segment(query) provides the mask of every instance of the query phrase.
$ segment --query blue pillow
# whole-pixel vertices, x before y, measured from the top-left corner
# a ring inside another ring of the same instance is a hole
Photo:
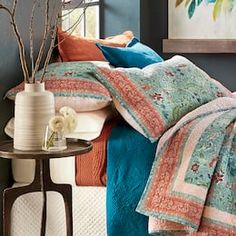
[[[116,67],[122,67],[127,68],[134,67],[143,68],[148,65],[160,62],[164,61],[163,60],[156,52],[147,46],[139,42],[138,38],[133,38],[128,44],[125,48],[105,46],[99,43],[95,43],[102,52],[107,61],[112,65]]]

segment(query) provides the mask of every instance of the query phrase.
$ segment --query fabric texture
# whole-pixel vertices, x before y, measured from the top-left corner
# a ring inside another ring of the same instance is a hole
[[[82,37],[78,36],[73,36],[68,33],[63,31],[59,28],[57,33],[58,41],[58,48],[61,59],[61,60],[65,62],[70,61],[105,61],[105,59],[103,55],[100,50],[96,47],[96,42],[98,42],[104,45],[112,46],[117,47],[125,47],[128,42],[130,41],[134,34],[130,31],[126,31],[123,33],[119,35],[112,36],[108,38],[104,39],[99,39]]]
[[[90,152],[80,155],[76,156],[76,184],[79,186],[106,186],[106,177],[107,155],[107,142],[111,132],[112,128],[116,125],[116,121],[108,121],[104,126],[101,134],[98,138],[93,141],[93,148]]]
[[[112,95],[115,106],[123,117],[130,125],[152,141],[157,140],[163,132],[173,125],[183,116],[201,105],[206,103],[218,97],[227,96],[232,97],[232,93],[222,85],[208,76],[205,72],[200,69],[187,59],[181,56],[175,56],[172,58],[163,62],[150,65],[142,69],[132,68],[123,69],[121,68],[115,69],[97,68],[96,76],[104,86],[105,85]]]
[[[126,67],[124,68],[135,67],[142,68],[146,66],[151,64],[156,63],[163,61],[163,59],[153,50],[149,47],[141,43],[140,43],[138,39],[134,37],[125,48],[108,46],[103,45],[99,43],[95,43],[102,52],[107,61],[109,61],[111,65],[115,66],[116,67]]]
[[[78,112],[83,111],[91,111],[100,109],[109,105],[111,101],[111,98],[109,92],[91,73],[93,71],[97,68],[93,63],[87,62],[60,62],[56,63],[53,63],[48,66],[47,71],[45,75],[45,88],[53,93],[55,98],[55,108],[57,112],[61,107],[65,106],[69,106]],[[16,93],[24,89],[24,82],[15,87],[11,89],[6,93],[6,97],[10,99],[15,99]],[[41,71],[36,74],[36,78],[40,77]]]
[[[135,209],[137,205],[146,184],[154,157],[156,148],[156,143],[152,143],[123,121],[122,121],[113,128],[108,142],[107,151],[107,197],[106,201],[107,217],[107,234],[113,236],[148,236],[148,218],[136,212]]]
[[[107,236],[106,229],[106,187],[84,187],[72,186],[73,212],[73,236]],[[41,216],[43,201],[41,192],[32,192],[34,193],[25,194],[16,199],[13,206],[11,214],[11,236],[35,236],[40,235],[41,221]],[[66,234],[65,205],[60,194],[56,192],[50,191],[47,194],[47,213],[46,236],[65,236]],[[17,187],[22,186],[22,184],[15,183],[14,186]]]
[[[137,209],[140,212],[151,217],[149,223],[149,233],[153,234],[164,233],[168,234],[180,232],[187,233],[195,232],[200,234],[211,235],[220,235],[229,236],[236,235],[236,160],[236,98],[218,98],[196,109],[184,117],[171,129],[166,132],[159,141],[156,156],[146,188]]]

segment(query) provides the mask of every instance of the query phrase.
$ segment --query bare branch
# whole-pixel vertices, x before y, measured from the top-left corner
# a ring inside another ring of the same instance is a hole
[[[64,14],[59,17],[63,18],[67,16],[68,15],[69,15],[77,9],[80,8],[81,5],[83,5],[84,0],[83,0],[79,3],[77,4],[79,5],[77,5],[71,10]],[[63,5],[66,5],[66,3],[71,3],[69,2],[64,3],[63,1]]]
[[[58,43],[54,45],[54,48],[58,47],[58,46],[64,42],[69,36],[71,36],[77,26],[81,23],[82,17],[83,16],[80,16],[80,20],[76,21],[68,30],[72,30],[69,32],[68,33],[66,29],[65,31],[68,35],[59,42]]]
[[[50,18],[50,0],[44,0],[45,2],[44,27],[42,41],[38,53],[35,63],[34,60],[34,27],[33,28],[34,21],[36,8],[36,4],[38,0],[34,0],[31,14],[30,23],[30,54],[32,74],[32,82],[30,79],[26,61],[25,48],[20,34],[16,22],[16,12],[18,0],[13,0],[12,10],[6,6],[0,3],[0,8],[6,11],[9,15],[11,19],[11,24],[18,44],[20,57],[21,65],[23,71],[25,83],[35,83],[36,81],[35,75],[38,70],[44,54],[46,47],[48,38],[50,38],[50,43],[40,78],[40,82],[43,82],[47,67],[50,61],[53,49],[65,40],[65,38],[60,42],[56,45],[55,44],[56,35],[57,31],[57,27],[58,21],[60,17],[58,13],[56,16],[53,13]],[[88,6],[87,5],[83,8],[83,12],[71,27],[65,31],[73,30],[68,34],[70,35],[82,20],[85,14],[85,12]],[[61,6],[69,3],[69,0],[60,0]],[[85,1],[81,0],[82,1],[78,4],[78,8]],[[70,15],[74,10],[68,12]],[[53,23],[53,17],[56,20]],[[52,6],[53,10],[55,8]]]
[[[6,11],[7,11],[8,14],[12,15],[12,13],[9,8],[6,7],[2,4],[0,4],[0,9],[2,9]]]
[[[15,16],[17,4],[17,0],[14,0],[13,4],[13,8],[12,11],[8,8],[2,4],[0,4],[0,9],[4,10],[10,15],[12,28],[16,38],[19,50],[20,58],[21,65],[24,77],[24,81],[27,83],[29,83],[29,74],[26,61],[25,49],[23,41],[20,34],[16,23]]]
[[[35,63],[35,67],[33,73],[32,71],[32,75],[33,83],[35,83],[35,75],[39,68],[41,60],[42,60],[44,50],[46,45],[47,35],[49,31],[50,26],[49,17],[49,0],[46,0],[45,5],[46,3],[45,10],[45,23],[43,37],[42,41],[37,58]]]
[[[54,46],[54,48],[58,46],[64,42],[74,31],[76,27],[80,24],[85,14],[86,10],[88,6],[85,6],[83,10],[83,12],[75,22],[74,24],[67,29],[65,30],[64,31],[68,33],[68,34],[69,35],[64,38]],[[71,32],[68,32],[69,31]]]
[[[72,31],[70,32],[68,32],[68,36],[72,34],[76,27],[80,24],[83,17],[88,6],[87,6],[85,7],[84,8],[83,13],[79,16],[78,20],[68,29],[65,31],[70,30]],[[47,54],[50,55],[49,59],[48,60],[49,63],[50,59],[52,53],[53,49],[62,43],[68,38],[66,37],[58,43],[56,44],[55,45],[56,33],[57,33],[56,30],[57,30],[55,27],[55,37],[53,37],[50,39],[53,40],[53,44],[51,40],[51,45],[49,48],[50,52],[50,53]],[[58,22],[61,17],[59,13],[57,16],[56,23],[57,26],[58,24]],[[63,0],[62,3],[62,5],[67,3],[66,0]],[[83,3],[84,0],[82,0],[78,6]],[[40,80],[40,81],[44,80],[41,78],[43,78],[41,75]],[[46,67],[45,69],[45,72],[41,74],[43,74],[43,77],[46,71]],[[45,63],[47,68],[48,63]]]
[[[47,55],[45,61],[42,71],[42,73],[40,77],[40,83],[42,83],[44,79],[44,76],[46,72],[47,67],[50,61],[51,57],[54,47],[56,38],[57,28],[58,21],[59,17],[59,14],[56,16],[55,23],[52,27],[51,32],[51,41]]]
[[[71,30],[73,32],[75,29],[81,22],[85,14],[87,7],[83,9],[83,12],[75,22],[75,23],[70,26],[70,27],[65,30],[67,32]]]
[[[34,0],[31,14],[30,23],[30,29],[29,27],[30,33],[30,51],[31,67],[31,74],[34,70],[34,54],[33,56],[34,52],[34,42],[33,37],[34,31],[33,26],[35,11],[36,4],[37,0]]]
[[[70,0],[63,0],[62,3],[64,5],[68,4],[72,1]]]
[[[13,5],[12,11],[12,15],[14,15],[15,16],[17,5],[18,0],[14,0]]]

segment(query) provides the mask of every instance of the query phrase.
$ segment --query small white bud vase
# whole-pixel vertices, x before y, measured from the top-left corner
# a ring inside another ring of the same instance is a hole
[[[26,151],[33,150],[38,150],[42,149],[42,144],[44,136],[44,132],[50,118],[55,115],[55,107],[54,96],[52,92],[45,90],[45,84],[41,83],[27,84],[26,82],[24,91],[17,93],[15,101],[15,115],[14,144],[14,148],[20,150]]]

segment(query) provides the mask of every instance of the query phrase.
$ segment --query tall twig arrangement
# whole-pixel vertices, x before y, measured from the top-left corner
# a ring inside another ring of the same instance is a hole
[[[57,45],[55,45],[56,36],[58,23],[61,16],[61,11],[62,7],[71,1],[65,0],[54,0],[54,3],[59,4],[59,7],[52,6],[52,0],[44,0],[44,5],[45,9],[44,14],[44,27],[42,39],[41,43],[36,59],[34,59],[34,25],[33,27],[37,4],[40,5],[42,4],[42,0],[33,0],[33,5],[30,18],[29,27],[29,37],[30,51],[29,55],[31,63],[31,78],[30,76],[29,69],[27,66],[26,54],[24,45],[23,40],[18,29],[18,25],[16,21],[16,15],[18,0],[13,0],[12,6],[11,8],[1,3],[1,0],[0,1],[0,10],[4,10],[10,17],[10,23],[12,27],[13,31],[15,35],[19,50],[20,61],[23,73],[25,83],[36,83],[36,73],[39,69],[42,62],[43,63],[42,72],[38,81],[41,83],[44,81],[44,76],[52,54],[53,50]],[[46,57],[44,60],[44,54],[47,49]],[[81,21],[81,16],[79,16],[78,21]],[[55,12],[55,8],[59,10],[59,12]],[[49,48],[46,47],[49,40]],[[81,0],[82,5],[83,0]]]

